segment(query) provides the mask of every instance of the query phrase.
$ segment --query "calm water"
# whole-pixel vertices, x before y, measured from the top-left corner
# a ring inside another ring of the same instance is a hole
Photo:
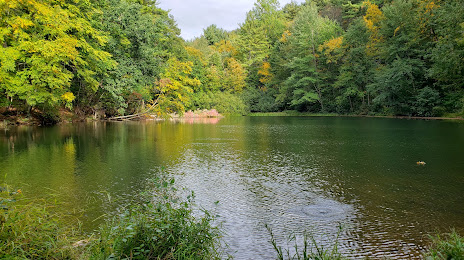
[[[197,204],[217,213],[227,234],[224,239],[229,245],[228,251],[237,259],[269,259],[275,256],[264,224],[270,225],[283,247],[286,236],[296,234],[298,244],[304,232],[310,232],[322,244],[330,245],[339,225],[343,226],[340,240],[342,251],[351,258],[418,258],[427,243],[427,234],[454,228],[464,232],[464,122],[363,118],[264,117],[260,118],[242,117],[179,123],[97,123],[57,126],[50,128],[17,127],[0,132],[0,181],[21,189],[29,196],[53,196],[63,203],[62,210],[82,220],[86,230],[90,231],[143,189],[147,178],[157,175],[162,167],[176,178],[176,183],[195,191]],[[426,161],[426,166],[417,166],[416,161]]]

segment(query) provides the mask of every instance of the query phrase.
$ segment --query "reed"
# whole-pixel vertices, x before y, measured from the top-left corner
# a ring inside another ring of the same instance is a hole
[[[13,190],[7,186],[0,186],[0,242],[0,259],[75,259],[79,257],[79,249],[73,245],[73,241],[78,241],[81,235],[79,223],[77,221],[63,220],[67,219],[56,210],[57,204],[51,202],[46,199],[28,199],[23,196],[21,190]],[[20,204],[17,200],[21,200]]]
[[[301,248],[296,241],[296,237],[294,234],[290,235],[288,239],[287,244],[293,243],[293,249],[289,248],[282,248],[277,242],[273,232],[271,228],[267,224],[266,227],[270,235],[270,242],[276,252],[277,259],[282,260],[341,260],[345,259],[339,251],[338,244],[339,246],[339,236],[343,228],[339,227],[336,237],[332,245],[325,247],[319,244],[311,233],[305,233],[303,239],[303,244]]]
[[[432,242],[427,253],[425,255],[426,259],[432,259],[436,260],[447,259],[452,259],[456,260],[460,259],[464,259],[464,237],[460,236],[454,229],[450,231],[452,232],[442,235],[429,236]]]
[[[156,180],[151,183],[153,188],[141,195],[143,202],[131,207],[108,223],[102,226],[98,235],[99,239],[94,241],[89,247],[90,259],[126,258],[133,259],[220,259],[220,239],[221,233],[219,228],[213,225],[214,217],[208,212],[203,210],[201,216],[193,213],[193,196],[189,196],[186,200],[182,201],[174,195],[175,190],[173,180],[169,181]]]

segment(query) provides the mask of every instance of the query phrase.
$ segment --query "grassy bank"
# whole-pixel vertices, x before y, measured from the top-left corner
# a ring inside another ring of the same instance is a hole
[[[284,244],[287,246],[281,246],[276,240],[270,227],[266,226],[270,235],[270,242],[272,245],[276,254],[276,259],[281,260],[349,260],[340,252],[338,239],[342,229],[340,227],[331,245],[319,245],[312,234],[305,233],[303,237],[303,244],[299,246],[296,242],[296,237],[292,234]],[[423,254],[423,258],[427,260],[464,260],[464,236],[459,235],[455,230],[451,230],[451,232],[446,234],[431,236],[428,251]]]
[[[348,114],[326,113],[318,113],[300,112],[292,110],[277,112],[267,112],[263,113],[259,112],[246,114],[247,116],[256,117],[284,117],[288,116],[311,117],[362,117],[385,118],[389,118],[410,119],[414,119],[435,120],[462,120],[464,119],[462,114],[448,114],[441,117],[425,117],[403,116],[388,115],[376,114],[363,115],[353,114]]]
[[[28,199],[23,196],[21,190],[15,190],[5,186],[0,187],[0,259],[220,259],[226,256],[221,250],[221,230],[213,224],[214,219],[208,212],[194,213],[193,208],[192,196],[188,196],[184,201],[176,197],[176,190],[173,185],[174,181],[156,180],[150,182],[146,192],[140,195],[140,200],[124,209],[121,214],[103,224],[98,231],[90,235],[85,235],[80,228],[79,220],[59,213],[57,201],[45,199]],[[320,259],[347,259],[339,252],[337,238],[331,246],[321,246],[310,236],[305,236],[303,247],[297,247],[294,236],[285,245],[295,244],[293,248],[280,247],[269,227],[270,242],[276,251],[276,259]],[[450,232],[452,233],[430,237],[431,243],[428,252],[423,256],[427,259],[464,259],[464,238],[455,231]]]
[[[286,110],[288,111],[276,112],[261,112],[251,113],[247,114],[247,116],[258,117],[277,116],[285,117],[286,116],[299,116],[318,117],[323,117],[340,116],[339,114],[333,113],[318,113],[300,112],[292,110]]]
[[[72,221],[62,214],[57,213],[55,202],[44,199],[36,199],[30,200],[24,197],[20,190],[16,190],[3,186],[0,195],[0,206],[2,210],[0,217],[0,259],[220,259],[221,255],[220,246],[220,229],[213,225],[213,218],[206,210],[199,215],[193,213],[193,204],[191,195],[185,200],[176,199],[173,181],[161,181],[157,180],[150,183],[150,187],[145,193],[140,195],[140,201],[128,207],[119,215],[103,224],[98,231],[89,236],[83,233],[77,220]]]

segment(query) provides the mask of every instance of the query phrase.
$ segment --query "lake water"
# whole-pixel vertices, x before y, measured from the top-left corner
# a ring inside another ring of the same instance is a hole
[[[120,207],[128,204],[134,196],[144,189],[146,180],[164,171],[175,177],[176,184],[194,191],[198,205],[216,213],[226,233],[224,239],[229,247],[226,251],[238,259],[271,259],[275,256],[265,224],[271,227],[279,243],[286,249],[286,238],[294,233],[297,243],[301,243],[303,233],[308,232],[322,245],[331,246],[340,224],[342,228],[339,239],[341,251],[350,258],[370,258],[419,259],[428,241],[427,234],[449,231],[451,227],[464,232],[464,123],[452,121],[431,121],[379,118],[315,117],[232,117],[232,118],[179,122],[96,123],[65,125],[46,128],[30,127],[14,127],[0,132],[0,181],[20,189],[28,196],[52,196],[62,203],[62,210],[81,219],[86,230],[91,231]],[[426,161],[426,166],[417,166],[416,161]]]

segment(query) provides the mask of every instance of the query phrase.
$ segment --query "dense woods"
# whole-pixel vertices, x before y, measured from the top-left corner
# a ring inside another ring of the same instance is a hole
[[[292,110],[322,113],[427,116],[444,116],[463,113],[464,101],[464,2],[457,0],[374,0],[370,1],[318,0],[281,6],[277,0],[258,0],[237,29],[229,32],[212,25],[205,29],[202,36],[189,41],[184,41],[173,17],[158,7],[156,1],[144,0],[0,0],[0,102],[5,111],[14,111],[27,115],[39,113],[53,121],[61,110],[70,110],[77,114],[101,114],[107,117],[127,115],[150,109],[159,115],[187,110],[216,108],[219,112],[240,114]]]

